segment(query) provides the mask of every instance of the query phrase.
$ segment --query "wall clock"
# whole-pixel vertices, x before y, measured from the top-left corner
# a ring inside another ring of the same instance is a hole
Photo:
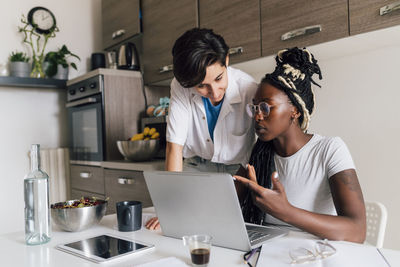
[[[51,11],[46,8],[42,7],[34,7],[29,11],[28,16],[28,23],[34,28],[37,33],[42,34],[48,34],[52,32],[56,29],[56,20],[54,15]]]

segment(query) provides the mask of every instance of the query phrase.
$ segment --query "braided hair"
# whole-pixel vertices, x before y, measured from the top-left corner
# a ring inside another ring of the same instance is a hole
[[[312,74],[318,74],[320,79],[322,79],[321,71],[314,56],[305,48],[301,49],[296,47],[279,51],[276,57],[276,67],[274,72],[268,74],[261,80],[261,84],[268,83],[286,93],[291,102],[301,114],[299,120],[300,127],[305,133],[309,125],[311,115],[314,111],[315,105],[315,97],[311,87],[311,83],[321,87],[312,78]],[[262,141],[259,138],[253,148],[250,158],[249,163],[254,166],[258,184],[266,188],[272,188],[271,176],[275,169],[274,157],[275,153],[273,146],[272,141]],[[265,213],[253,204],[250,191],[249,189],[242,205],[243,216],[246,222],[258,224],[263,224]]]

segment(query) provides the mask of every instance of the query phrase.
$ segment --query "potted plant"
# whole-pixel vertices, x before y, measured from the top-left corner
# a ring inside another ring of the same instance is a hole
[[[47,53],[44,60],[45,67],[44,65],[45,74],[50,77],[57,79],[61,79],[65,80],[68,79],[68,70],[69,66],[70,66],[77,70],[77,65],[73,62],[68,62],[67,59],[69,57],[74,57],[80,60],[78,56],[70,52],[64,44],[58,51],[52,51]]]
[[[9,58],[10,64],[10,74],[11,76],[20,77],[29,77],[30,75],[31,69],[31,65],[29,64],[29,60],[30,58],[25,54],[26,53],[14,51],[16,52],[12,52]]]
[[[24,34],[24,38],[23,42],[28,44],[32,51],[32,69],[30,77],[39,78],[44,78],[43,66],[43,61],[45,48],[47,43],[50,38],[54,38],[59,30],[57,26],[55,26],[47,30],[40,29],[39,25],[30,20],[30,16],[28,13],[28,20],[23,14],[21,21],[24,26],[18,27],[19,31]],[[42,23],[46,21],[44,19],[44,15],[42,12],[42,16],[37,16],[37,19],[40,19]],[[31,11],[37,10],[39,8],[33,8]]]

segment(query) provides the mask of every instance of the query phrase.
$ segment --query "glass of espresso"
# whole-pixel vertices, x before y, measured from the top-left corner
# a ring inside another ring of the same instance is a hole
[[[205,267],[208,265],[210,257],[211,241],[211,236],[207,235],[192,235],[190,236],[185,236],[181,239],[183,239],[183,243],[184,245],[189,247],[190,253],[191,255],[192,265],[196,267]]]

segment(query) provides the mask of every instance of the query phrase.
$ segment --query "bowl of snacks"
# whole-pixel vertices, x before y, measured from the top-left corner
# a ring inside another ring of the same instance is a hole
[[[61,229],[65,231],[75,232],[84,230],[99,223],[102,218],[105,214],[107,205],[107,200],[102,200],[94,198],[82,197],[81,199],[75,200],[70,200],[63,202],[59,202],[51,205],[51,216],[54,223]]]
[[[125,141],[117,141],[117,146],[120,153],[124,156],[125,160],[132,161],[142,161],[151,160],[157,153],[159,149],[159,138],[160,134],[156,130],[155,128],[151,128],[145,127],[143,132],[133,135],[129,140]]]

